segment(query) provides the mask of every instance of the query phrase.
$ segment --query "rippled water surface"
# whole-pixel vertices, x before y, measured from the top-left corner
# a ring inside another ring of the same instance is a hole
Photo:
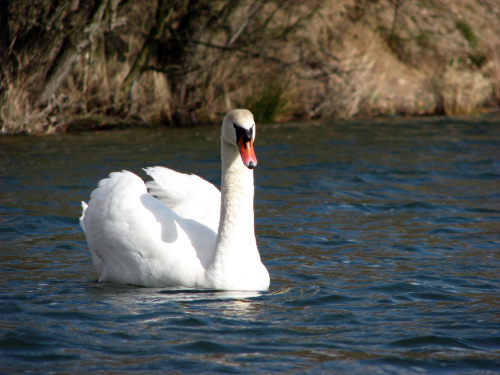
[[[271,274],[271,290],[263,294],[154,289],[98,283],[78,220],[81,200],[87,200],[96,183],[111,171],[128,169],[144,176],[141,167],[162,165],[199,175],[219,185],[219,128],[215,127],[187,129],[137,130],[40,137],[0,137],[0,373],[176,372],[249,373],[253,372],[389,374],[457,373],[500,374],[500,123],[488,120],[404,119],[390,121],[264,126],[258,127],[256,149],[259,165],[255,171],[256,191],[256,233],[261,255]]]

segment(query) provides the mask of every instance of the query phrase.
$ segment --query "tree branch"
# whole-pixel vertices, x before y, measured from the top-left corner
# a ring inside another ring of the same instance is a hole
[[[43,88],[34,104],[41,106],[46,105],[66,79],[71,70],[72,66],[80,59],[82,53],[90,44],[93,37],[101,31],[100,23],[107,5],[107,0],[98,0],[94,8],[94,12],[87,17],[91,20],[88,26],[81,30],[74,31],[73,35],[65,40],[62,50],[54,62],[47,75]]]

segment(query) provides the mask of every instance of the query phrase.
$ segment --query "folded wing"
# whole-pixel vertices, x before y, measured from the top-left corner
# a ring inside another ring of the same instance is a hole
[[[154,180],[146,183],[149,193],[154,196],[180,216],[184,218],[193,220],[205,225],[217,233],[219,223],[221,199],[220,191],[212,184],[196,175],[180,173],[170,169],[162,167],[151,167],[145,169],[146,173]]]

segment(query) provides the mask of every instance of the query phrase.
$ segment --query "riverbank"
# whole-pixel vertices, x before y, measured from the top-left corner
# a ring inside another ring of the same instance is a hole
[[[455,1],[351,0],[254,2],[201,2],[196,6],[187,6],[181,2],[168,7],[166,1],[133,3],[121,1],[94,0],[92,7],[60,5],[40,0],[29,6],[24,0],[8,6],[8,32],[0,30],[0,46],[3,50],[0,92],[0,129],[3,134],[16,133],[39,134],[127,126],[186,126],[220,122],[220,117],[231,108],[246,107],[255,113],[259,122],[403,115],[460,115],[499,108],[500,98],[500,6],[489,0],[478,2],[466,0]]]

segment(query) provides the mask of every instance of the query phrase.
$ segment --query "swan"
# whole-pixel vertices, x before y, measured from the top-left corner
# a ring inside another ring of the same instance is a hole
[[[89,203],[82,202],[83,209],[80,224],[86,238],[94,266],[99,276],[98,281],[154,287],[178,287],[232,290],[264,291],[269,288],[270,280],[269,274],[260,257],[255,238],[253,202],[254,194],[253,169],[258,165],[253,146],[256,133],[255,122],[251,112],[244,109],[236,109],[227,113],[223,120],[221,132],[221,161],[222,169],[221,192],[212,184],[198,176],[180,173],[164,167],[152,167],[143,169],[153,180],[145,183],[140,177],[128,171],[114,172],[99,182],[98,186],[91,194]]]

